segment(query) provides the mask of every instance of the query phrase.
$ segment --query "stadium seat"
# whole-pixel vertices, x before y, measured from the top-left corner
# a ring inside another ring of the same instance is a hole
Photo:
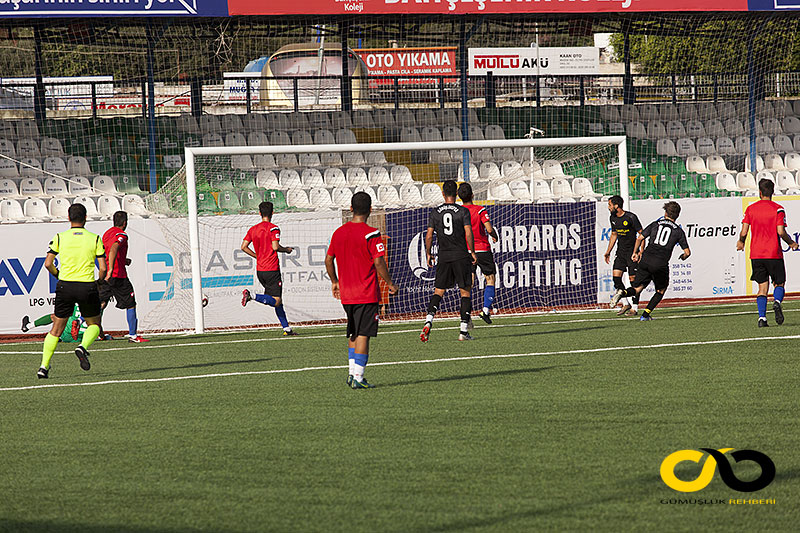
[[[793,134],[800,133],[800,118],[793,116],[786,116],[782,122],[782,129],[784,133],[789,134]]]
[[[218,197],[218,201],[219,209],[224,213],[229,214],[242,212],[242,206],[236,191],[222,191]]]
[[[324,153],[320,154],[320,160],[322,166],[331,166],[329,167],[338,166],[343,166],[342,153],[331,152],[329,153]]]
[[[314,140],[310,132],[303,130],[296,130],[291,135],[291,145],[310,145],[314,144]]]
[[[82,176],[87,177],[92,175],[93,173],[86,158],[82,156],[69,156],[66,161],[66,174],[72,176]],[[47,158],[44,163],[47,164]]]
[[[131,217],[146,217],[150,215],[149,211],[147,209],[143,200],[140,196],[128,194],[123,197],[122,202],[122,209],[128,213]]]
[[[229,147],[238,146],[247,146],[247,139],[245,135],[242,131],[234,131],[226,134],[224,140],[224,145]]]
[[[548,182],[544,180],[538,179],[534,179],[532,186],[532,201],[537,202],[544,199],[548,199],[552,200],[554,197],[553,193]]]
[[[344,209],[351,207],[351,202],[353,194],[350,188],[346,187],[339,186],[339,187],[334,188],[331,194],[331,200],[334,205]]]
[[[599,108],[599,112],[602,119],[604,123],[615,122],[620,122],[620,116],[618,106],[614,105],[606,105]]]
[[[246,132],[262,132],[268,129],[264,114],[258,113],[250,113],[242,116],[241,119],[242,126]],[[249,134],[248,139],[249,141]]]
[[[216,115],[202,115],[199,120],[199,124],[200,130],[204,137],[210,134],[215,135],[219,135],[223,133],[223,129],[219,119]]]
[[[315,153],[303,153],[298,155],[298,165],[304,167],[318,167],[322,166],[319,154]]]
[[[551,190],[554,197],[572,197],[574,196],[570,182],[564,178],[554,178],[550,185]]]
[[[788,167],[785,166],[783,158],[777,153],[769,153],[764,158],[765,169],[776,171],[780,170],[784,170]]]
[[[348,166],[355,166],[367,164],[363,152],[344,152],[341,154],[342,160],[342,164]]]
[[[68,188],[64,179],[57,177],[49,177],[44,180],[43,187],[43,194],[49,196],[68,196]]]
[[[243,132],[245,129],[242,120],[240,116],[236,114],[229,113],[221,116],[220,123],[222,132]]]
[[[314,187],[309,192],[309,199],[310,205],[316,208],[323,208],[334,207],[334,204],[332,200],[331,195],[327,189],[320,187]]]
[[[13,122],[4,120],[0,120],[0,137],[8,139],[16,139],[18,136],[17,131]]]
[[[441,190],[439,186],[433,183],[424,183],[421,190],[422,201],[423,205],[427,205],[434,206],[443,203],[443,199]]]
[[[678,109],[680,117],[680,120],[685,121],[696,120],[698,119],[698,115],[696,106],[693,103],[683,102],[678,105]]]
[[[715,178],[715,184],[717,189],[730,191],[735,192],[743,192],[743,189],[737,185],[735,177],[731,173],[727,172],[722,172],[717,174]]]
[[[279,175],[280,187],[286,189],[297,189],[302,188],[302,182],[299,175],[297,171],[292,169],[285,169],[280,171]],[[289,200],[288,195],[287,197],[287,203]]]
[[[363,168],[359,167],[351,167],[346,170],[346,179],[349,186],[357,187],[361,186],[365,187],[369,185],[369,181],[368,176],[366,172]]]
[[[15,181],[7,178],[5,179],[0,179],[0,198],[15,198],[19,197],[19,189]]]
[[[707,158],[706,163],[706,167],[709,172],[713,173],[726,172],[730,172],[726,165],[725,160],[721,156],[717,155],[712,155]]]
[[[19,178],[20,176],[19,170],[14,162],[8,159],[0,158],[0,177],[9,179],[14,178]]]
[[[87,219],[100,219],[101,216],[93,199],[88,196],[79,196],[74,199],[73,204],[81,204],[86,208],[87,214]],[[117,203],[116,204],[117,209],[114,212],[120,209],[118,201],[113,197],[109,197],[114,199]],[[111,214],[113,215],[113,211]]]
[[[555,160],[545,160],[542,164],[542,168],[545,178],[550,179],[561,176],[565,176],[562,166],[560,162]]]
[[[704,128],[707,136],[714,138],[726,136],[725,129],[723,124],[718,118],[713,118],[706,121]]]
[[[775,100],[772,102],[774,109],[774,116],[780,119],[794,114],[791,102],[784,100]]]
[[[625,127],[622,123],[618,122],[611,122],[607,124],[608,135],[625,135],[626,133]]]
[[[214,197],[211,193],[207,192],[197,192],[197,206],[198,214],[203,214],[208,215],[217,212],[219,208],[216,201]]]
[[[678,138],[675,144],[675,149],[678,156],[682,157],[686,157],[698,154],[694,142],[690,138],[686,137]]]
[[[736,185],[739,189],[747,191],[748,190],[758,190],[758,186],[755,178],[753,174],[749,172],[739,172],[736,176]]]
[[[731,138],[727,137],[721,137],[717,139],[715,144],[717,154],[722,155],[733,155],[738,153],[734,142]]]
[[[370,112],[366,110],[354,110],[351,118],[352,120],[352,126],[356,128],[375,128],[376,126],[374,121]]]
[[[16,125],[16,129],[17,137],[22,138],[40,138],[40,133],[36,121],[31,119],[25,119],[17,121]]]
[[[713,103],[709,102],[697,103],[697,116],[698,120],[703,121],[707,121],[717,116],[717,112],[715,107]]]
[[[296,129],[308,129],[309,125],[305,113],[289,113],[273,112],[264,115],[264,126],[263,130],[277,132],[279,131],[284,132]]]
[[[522,162],[522,168],[525,173],[529,178],[538,179],[545,179],[545,175],[543,171],[542,167],[540,163],[535,161],[526,160]]]
[[[436,125],[437,123],[436,117],[432,109],[421,108],[416,110],[415,115],[415,121],[417,127],[426,127]]]
[[[33,138],[21,138],[17,141],[16,152],[19,157],[41,158],[41,152],[38,144]]]
[[[588,123],[587,130],[589,135],[604,135],[604,125],[601,123],[594,122]]]
[[[402,205],[402,202],[397,189],[391,185],[380,185],[377,189],[377,196],[380,204],[389,207],[398,207]]]
[[[643,122],[656,121],[660,120],[660,114],[658,109],[656,105],[650,104],[644,104],[639,107],[639,120]]]
[[[270,145],[275,146],[286,146],[292,144],[291,139],[289,135],[286,131],[274,131],[270,136]]]
[[[677,152],[674,144],[672,140],[667,138],[663,138],[658,140],[657,144],[656,151],[658,155],[671,156],[676,156]]]
[[[790,137],[784,134],[778,134],[773,139],[773,143],[775,151],[783,154],[794,151],[793,143]]]
[[[307,117],[310,128],[315,129],[331,130],[333,127],[329,113],[324,111],[314,111],[316,112],[307,113]]]
[[[403,204],[411,207],[424,205],[424,204],[420,189],[415,183],[405,183],[400,186],[400,190],[399,192],[401,200]]]
[[[687,172],[704,173],[710,172],[706,166],[706,164],[702,157],[696,156],[691,156],[687,158],[686,164]]]
[[[250,155],[242,154],[244,155],[231,155],[231,168],[237,170],[245,170],[250,171],[257,170]],[[164,165],[167,166],[166,160]]]
[[[328,129],[317,129],[314,133],[313,138],[314,144],[336,144],[336,140],[334,135],[332,131]]]
[[[624,104],[618,107],[619,120],[626,123],[633,122],[637,122],[640,120],[638,108],[632,104]]]
[[[199,135],[201,132],[200,128],[194,116],[187,114],[183,114],[178,116],[176,120],[176,126],[179,132],[186,134]]]
[[[661,139],[667,137],[666,129],[663,123],[659,120],[655,120],[648,123],[647,134],[647,138],[652,140],[656,140]]]
[[[301,178],[302,183],[304,188],[325,187],[323,177],[319,170],[315,168],[307,168],[302,171]],[[311,198],[310,199],[313,205],[317,205]]]
[[[588,198],[595,199],[601,197],[602,195],[594,191],[591,182],[587,178],[579,177],[572,180],[572,191],[574,196],[583,199]]]
[[[269,146],[269,139],[266,134],[262,131],[253,131],[247,134],[247,146]]]
[[[383,207],[379,200],[376,192],[374,188],[369,186],[359,186],[354,188],[354,193],[359,192],[366,192],[371,198],[372,206]]]
[[[30,198],[24,201],[23,210],[24,216],[30,221],[49,221],[50,219],[46,204],[42,199],[34,198]]]
[[[13,159],[17,158],[17,154],[16,149],[14,143],[10,140],[6,138],[0,138],[0,154],[4,155]]]
[[[395,115],[395,123],[397,127],[402,128],[416,128],[416,119],[414,115],[412,110],[408,109],[397,109]]]
[[[219,133],[205,133],[202,137],[202,146],[207,147],[221,147],[226,146],[222,137]]]
[[[299,166],[299,163],[296,154],[290,153],[280,153],[275,155],[275,161],[277,168],[286,169],[294,168]]]
[[[368,172],[369,184],[374,186],[387,185],[392,185],[392,180],[388,170],[381,166],[372,166]],[[378,193],[379,199],[380,197],[380,193]]]
[[[374,112],[373,118],[376,127],[387,129],[392,129],[396,127],[396,124],[392,110],[388,109],[379,109]]]
[[[502,176],[508,179],[528,179],[522,167],[519,162],[513,161],[504,161],[501,165],[500,169]]]
[[[767,135],[772,136],[784,133],[781,121],[776,118],[772,117],[773,118],[767,118],[761,121],[761,133]]]
[[[776,188],[786,191],[787,194],[798,194],[798,184],[795,176],[787,170],[777,171],[775,178]]]
[[[473,163],[469,163],[469,181],[475,181],[480,180],[480,175],[478,167]],[[457,179],[464,182],[464,171],[463,162],[458,165],[457,175]]]
[[[325,169],[323,176],[326,187],[347,187],[347,181],[344,172],[339,168],[334,167]]]
[[[69,196],[89,196],[100,195],[95,192],[87,178],[82,176],[73,176],[67,180],[67,185]],[[48,181],[48,179],[45,184],[45,189],[47,193]]]
[[[64,157],[64,150],[59,140],[55,138],[49,137],[44,137],[41,141],[41,151],[42,156],[51,156]]]
[[[494,157],[491,149],[486,148],[482,149],[475,149],[471,150],[471,155],[470,159],[477,163],[485,161],[491,161]]]
[[[716,147],[714,142],[711,138],[707,137],[701,137],[697,139],[695,144],[697,152],[697,155],[703,156],[707,156],[716,153]]]
[[[0,201],[0,222],[7,223],[16,223],[25,221],[25,216],[22,207],[16,199],[11,199],[7,198]]]
[[[741,155],[750,154],[750,137],[742,135],[735,138],[734,142],[735,146],[735,153]]]
[[[626,135],[631,138],[635,139],[646,138],[648,135],[645,126],[642,122],[629,122],[626,127]]]
[[[774,117],[775,115],[774,108],[771,101],[762,100],[756,102],[756,116],[761,118]]]
[[[725,130],[726,135],[733,138],[745,135],[745,129],[741,121],[737,119],[733,118],[729,118],[724,122]]]
[[[518,203],[531,203],[532,199],[529,182],[518,179],[517,180],[513,180],[508,183],[508,188],[513,198]]]
[[[412,127],[403,127],[400,131],[400,142],[410,142],[421,143],[422,139],[421,135],[417,129]]]
[[[364,153],[365,164],[370,165],[385,165],[388,163],[385,156],[384,152],[380,151],[369,151]]]
[[[44,194],[42,181],[36,178],[23,178],[19,184],[19,189],[20,195],[25,197],[32,196],[43,196]]]
[[[281,188],[281,186],[277,176],[274,171],[270,170],[262,170],[257,173],[256,180],[256,186],[261,188],[268,189],[277,189]]]
[[[756,137],[756,152],[764,154],[770,153],[775,151],[772,141],[770,137],[765,135],[760,135]]]
[[[505,140],[505,133],[502,127],[498,125],[487,125],[484,131],[484,138],[487,140]]]
[[[111,218],[118,211],[122,209],[119,199],[112,195],[104,195],[97,199],[97,211],[102,218]]]
[[[671,139],[676,139],[682,137],[686,137],[686,131],[683,123],[678,120],[672,120],[667,122],[666,127],[667,137]]]
[[[496,147],[492,149],[493,159],[498,162],[510,161],[514,161],[514,157],[513,150],[509,147]]]
[[[461,124],[458,116],[453,109],[443,108],[445,109],[440,108],[435,110],[435,114],[437,119],[437,124],[441,126],[460,126]]]
[[[270,170],[278,168],[277,164],[275,160],[274,155],[270,154],[256,154],[253,159],[253,163],[256,168]]]
[[[479,175],[481,180],[491,181],[494,180],[499,180],[502,176],[499,168],[496,163],[492,162],[484,162],[480,164],[479,171]]]
[[[756,155],[756,172],[759,172],[765,169],[764,161],[761,155]],[[745,159],[745,164],[744,169],[747,171],[751,170],[751,162],[750,155],[747,155]]]
[[[793,171],[800,169],[800,154],[795,152],[787,153],[784,159],[784,164],[788,170]]]
[[[475,141],[480,140],[485,140],[483,129],[478,125],[470,125],[468,128],[468,134],[469,140]]]
[[[687,136],[691,138],[704,137],[706,134],[704,126],[702,122],[698,120],[691,120],[686,123],[685,127]]]

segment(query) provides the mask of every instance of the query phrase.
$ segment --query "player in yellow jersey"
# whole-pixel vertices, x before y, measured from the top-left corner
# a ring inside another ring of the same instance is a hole
[[[82,204],[76,203],[69,207],[68,215],[71,226],[69,230],[56,234],[50,243],[45,262],[45,268],[58,279],[55,293],[54,316],[52,328],[45,338],[41,365],[37,374],[39,379],[49,378],[50,361],[76,303],[87,325],[82,341],[75,351],[82,369],[88,371],[90,367],[87,350],[96,339],[100,331],[101,307],[95,275],[95,261],[97,261],[100,279],[104,279],[107,269],[102,238],[84,228],[86,220],[86,209]],[[59,267],[55,266],[56,255],[59,257]]]

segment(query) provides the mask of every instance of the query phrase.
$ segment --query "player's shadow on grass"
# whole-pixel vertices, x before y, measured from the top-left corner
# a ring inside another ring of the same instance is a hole
[[[515,333],[502,333],[498,334],[492,333],[492,338],[509,337],[517,337],[535,335],[545,335],[567,333],[583,332],[585,331],[597,329],[607,329],[607,326],[588,326],[573,328],[543,330],[534,325],[528,330]]]
[[[426,379],[404,381],[379,385],[380,389],[391,387],[414,385],[419,385],[429,383],[434,383],[454,381],[494,377],[508,376],[532,373],[536,373],[552,369],[570,366],[578,366],[575,364],[569,365],[556,365],[544,367],[510,370],[506,370],[494,372],[488,372],[472,374],[468,374]]]
[[[228,361],[219,361],[176,366],[130,370],[124,370],[110,373],[100,374],[94,374],[99,377],[107,377],[117,375],[122,375],[139,374],[172,370],[179,370],[214,367],[228,365],[233,365],[264,362],[272,360],[274,358],[260,358],[254,359]]]

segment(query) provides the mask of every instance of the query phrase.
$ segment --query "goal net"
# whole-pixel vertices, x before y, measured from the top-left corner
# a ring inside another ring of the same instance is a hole
[[[597,201],[617,193],[627,197],[627,158],[624,137],[583,138],[372,143],[304,144],[253,147],[186,148],[186,165],[145,201],[148,210],[156,214],[173,263],[166,290],[154,309],[141,320],[146,330],[224,329],[278,324],[274,310],[254,302],[241,306],[242,291],[263,292],[255,272],[255,261],[239,249],[249,228],[261,221],[257,208],[262,201],[271,201],[276,209],[272,221],[281,228],[281,243],[294,251],[279,256],[283,280],[283,299],[289,323],[318,323],[343,320],[342,307],[332,296],[323,262],[331,233],[350,217],[349,207],[353,193],[363,190],[372,197],[373,211],[368,223],[379,228],[386,244],[389,269],[401,290],[397,295],[382,294],[382,313],[387,317],[411,317],[425,313],[436,270],[426,266],[424,240],[430,208],[442,203],[441,184],[446,180],[471,181],[475,203],[486,206],[500,240],[492,244],[497,269],[495,311],[502,313],[597,305],[596,225]],[[481,308],[485,278],[479,270],[473,292],[473,308]],[[442,312],[457,311],[458,299],[455,290],[442,301]]]

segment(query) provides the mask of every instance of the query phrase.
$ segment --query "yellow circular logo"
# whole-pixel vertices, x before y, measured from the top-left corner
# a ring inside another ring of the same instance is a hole
[[[627,226],[628,225],[628,221],[623,221],[623,226]]]
[[[710,483],[714,474],[717,464],[716,460],[709,454],[699,475],[695,480],[689,481],[685,481],[678,479],[675,475],[674,470],[678,463],[685,461],[690,461],[698,464],[706,454],[698,450],[679,450],[666,457],[661,464],[660,471],[661,477],[665,484],[676,491],[687,492],[695,492],[703,489]],[[723,448],[718,450],[723,454],[730,451],[734,448]]]

